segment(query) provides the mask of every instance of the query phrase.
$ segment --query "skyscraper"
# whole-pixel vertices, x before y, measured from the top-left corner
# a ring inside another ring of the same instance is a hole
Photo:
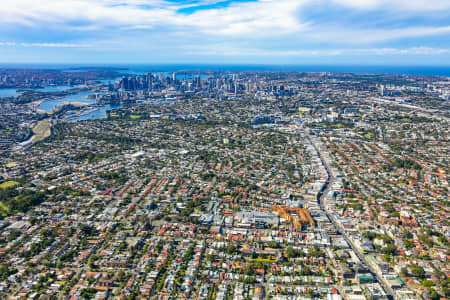
[[[380,84],[379,87],[379,94],[380,96],[384,96],[384,85]]]
[[[148,73],[147,78],[147,89],[148,91],[152,91],[152,79],[153,77],[151,73]]]

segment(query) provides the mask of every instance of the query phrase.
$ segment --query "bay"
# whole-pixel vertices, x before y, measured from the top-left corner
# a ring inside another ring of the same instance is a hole
[[[65,102],[78,102],[90,104],[96,104],[96,99],[86,98],[99,92],[86,91],[82,91],[84,92],[79,92],[75,94],[69,95],[61,98],[55,99],[47,100],[41,103],[38,107],[43,110],[48,112],[52,111],[55,107]]]
[[[81,115],[70,120],[73,122],[87,120],[94,120],[99,119],[106,118],[107,114],[107,111],[114,109],[118,109],[122,107],[121,105],[117,105],[105,104],[97,109],[86,114]]]
[[[12,97],[16,97],[20,95],[20,93],[18,93],[16,88],[3,88],[1,89],[0,90],[0,98]]]

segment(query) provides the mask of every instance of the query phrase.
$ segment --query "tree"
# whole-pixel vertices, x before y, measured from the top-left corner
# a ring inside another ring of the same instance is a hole
[[[286,255],[289,259],[292,258],[296,257],[298,254],[296,250],[292,247],[291,246],[287,248],[286,251]]]
[[[123,270],[120,270],[117,275],[117,281],[122,282],[124,278],[125,274]]]
[[[430,287],[435,286],[435,283],[434,282],[430,280],[425,279],[422,281],[422,285],[425,287]]]
[[[8,266],[4,265],[0,265],[0,280],[3,281],[7,279],[10,275],[15,273],[18,271],[15,269],[9,268]]]
[[[442,289],[442,290],[444,293],[445,297],[448,297],[446,298],[450,297],[450,290],[449,288],[444,286]]]
[[[93,227],[86,224],[81,224],[80,226],[80,230],[84,235],[89,236],[93,234],[94,230],[94,228]]]
[[[92,288],[86,288],[81,290],[80,295],[83,299],[90,299],[94,298],[95,294],[96,294],[96,290]]]
[[[236,247],[237,246],[232,245],[231,243],[230,245],[228,245],[226,249],[226,253],[231,255],[237,253],[238,251]]]
[[[407,230],[406,229],[403,233],[403,235],[405,239],[409,239],[413,238],[413,236],[411,232]]]
[[[403,240],[404,245],[407,250],[409,250],[413,248],[414,247],[414,243],[408,240]]]
[[[438,300],[442,297],[433,289],[432,289],[430,294],[430,298],[433,300]]]
[[[414,276],[421,279],[425,278],[425,273],[424,269],[420,266],[416,265],[410,266],[411,272],[413,275]]]
[[[386,245],[386,247],[382,248],[381,252],[388,255],[394,255],[396,251],[396,246],[393,244],[390,244]]]
[[[362,235],[363,237],[368,239],[372,241],[373,240],[379,235],[375,232],[370,231],[366,231],[362,233]]]

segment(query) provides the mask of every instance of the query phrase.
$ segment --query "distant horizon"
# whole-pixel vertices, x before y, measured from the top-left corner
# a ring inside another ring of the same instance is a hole
[[[56,69],[68,70],[78,68],[99,68],[122,69],[135,72],[156,71],[232,71],[236,72],[249,71],[296,72],[321,73],[321,72],[332,73],[337,73],[377,75],[387,74],[400,75],[444,76],[445,77],[450,77],[450,65],[420,65],[369,64],[269,64],[250,64],[228,63],[161,63],[91,63],[0,63],[0,68],[33,68]]]
[[[163,62],[143,62],[141,63],[125,62],[118,63],[114,62],[106,63],[76,62],[11,62],[0,62],[0,66],[5,65],[62,65],[87,66],[85,67],[96,66],[148,66],[157,65],[166,66],[186,65],[201,66],[355,66],[366,67],[364,66],[379,67],[385,66],[394,67],[450,67],[450,63],[442,65],[443,64],[409,64],[369,63],[329,63],[325,64],[317,63],[206,63],[184,62],[165,63]]]

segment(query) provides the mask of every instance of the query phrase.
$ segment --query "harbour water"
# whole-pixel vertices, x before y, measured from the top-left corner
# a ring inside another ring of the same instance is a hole
[[[102,84],[106,85],[113,84],[117,81],[118,81],[123,77],[118,77],[110,79],[106,79],[96,80]]]
[[[99,92],[85,91],[79,92],[56,99],[47,100],[42,102],[38,107],[44,111],[49,112],[59,105],[63,103],[72,102],[76,102],[90,104],[96,104],[96,100],[92,98],[88,98],[89,96],[100,93]],[[88,112],[89,113],[79,115],[70,120],[72,121],[91,120],[98,119],[106,117],[106,112],[109,110],[122,107],[119,105],[114,105],[106,104],[93,109]],[[32,89],[38,91],[49,92],[64,91],[75,87],[77,86],[73,86],[62,85],[58,86],[48,86],[44,88],[38,89]],[[7,88],[5,89],[0,89],[0,98],[5,97],[16,97],[20,95],[17,88]],[[113,83],[116,79],[110,80],[102,80],[101,82],[104,84]]]
[[[100,92],[82,91],[56,99],[52,99],[44,101],[37,107],[47,112],[51,112],[56,107],[64,103],[73,102],[92,104],[96,104],[96,99],[89,97]],[[70,120],[74,121],[91,120],[105,118],[107,111],[113,109],[122,107],[120,105],[116,105],[104,104],[106,105],[99,106],[88,111],[87,113],[78,115]],[[45,92],[54,92],[65,91],[79,86],[56,85],[37,89],[28,89]],[[20,96],[20,89],[12,88],[0,89],[0,98],[5,97],[16,97]],[[112,78],[114,79],[100,80],[101,84],[111,84],[120,79],[121,78]]]
[[[97,100],[93,99],[87,97],[97,93],[89,91],[84,91],[82,92],[78,92],[75,94],[69,95],[61,98],[55,99],[47,100],[43,102],[39,105],[39,108],[43,110],[48,112],[52,111],[55,107],[65,102],[77,102],[91,104],[95,104]]]
[[[55,92],[64,91],[73,88],[80,87],[80,85],[75,86],[59,85],[50,85],[52,86],[47,86],[43,88],[35,89],[31,89],[34,90],[42,92]]]
[[[16,97],[20,95],[20,93],[18,93],[16,88],[3,88],[1,89],[0,90],[0,98],[11,97]]]
[[[75,86],[59,85],[51,85],[41,88],[37,88],[27,89],[29,88],[24,89],[18,88],[20,89],[14,88],[0,88],[0,98],[5,97],[16,97],[20,95],[20,90],[31,90],[43,92],[55,92],[64,91],[73,88],[79,87],[79,85]]]
[[[72,102],[84,103],[89,104],[96,104],[96,100],[92,98],[87,98],[90,96],[98,93],[99,92],[85,91],[74,94],[62,98],[49,100],[45,101],[38,106],[45,111],[52,111],[54,108],[63,103]],[[70,122],[80,121],[85,120],[93,120],[98,119],[105,118],[108,110],[116,109],[121,107],[121,105],[115,105],[106,104],[99,106],[95,106],[91,109],[88,108],[86,113],[80,112],[76,114],[73,118],[69,118]]]
[[[123,107],[120,105],[116,105],[106,104],[99,107],[99,108],[89,112],[90,113],[83,114],[69,120],[72,122],[87,120],[94,120],[99,119],[106,118],[107,112],[108,111],[113,109],[117,109]]]

